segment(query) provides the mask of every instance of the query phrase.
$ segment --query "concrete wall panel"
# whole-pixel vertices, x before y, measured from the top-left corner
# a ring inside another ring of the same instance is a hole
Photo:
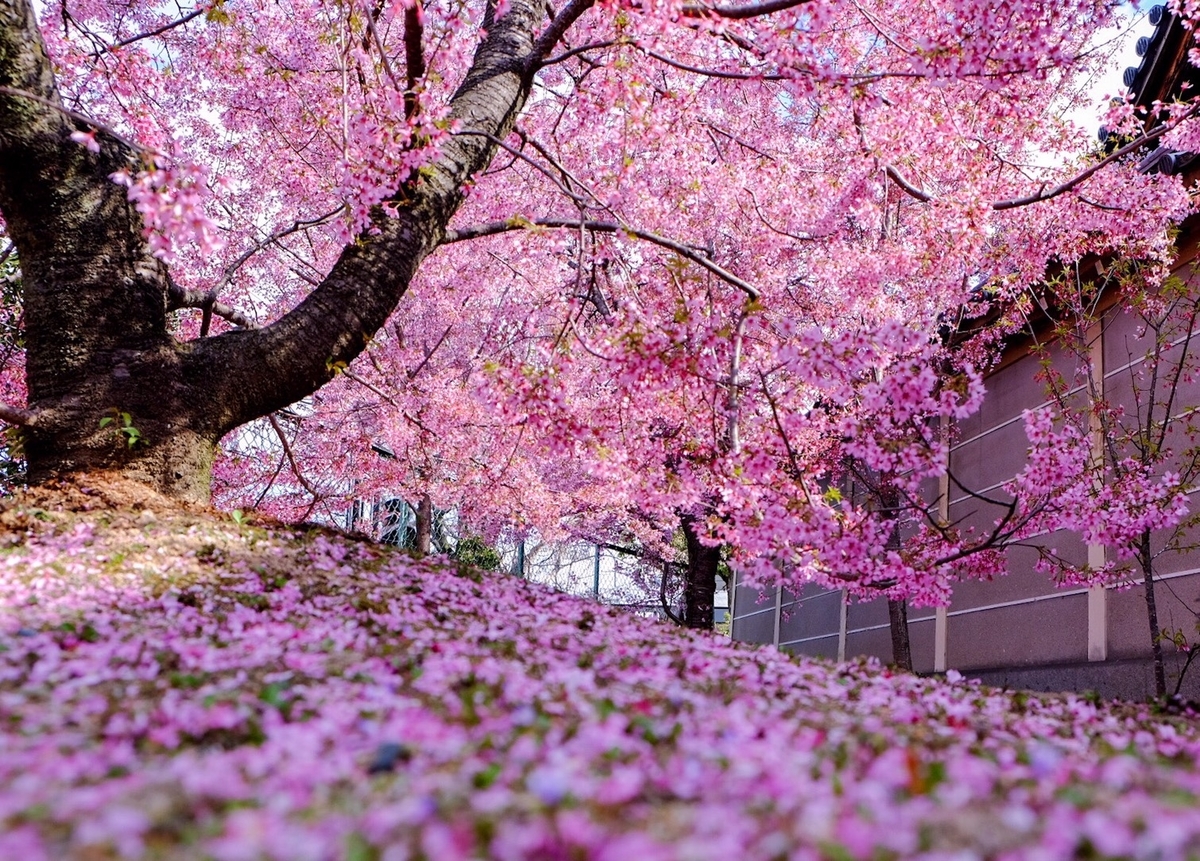
[[[948,666],[965,670],[1087,660],[1087,595],[1063,593],[1053,598],[1032,603],[950,616],[948,622]]]

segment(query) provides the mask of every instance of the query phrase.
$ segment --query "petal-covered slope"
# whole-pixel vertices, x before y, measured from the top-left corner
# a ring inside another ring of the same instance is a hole
[[[1189,857],[1200,845],[1200,730],[1186,719],[1160,720],[1135,707],[1098,705],[1076,697],[1038,697],[890,673],[873,664],[830,665],[678,630],[499,575],[484,575],[437,560],[422,561],[323,531],[270,530],[192,513],[140,510],[48,514],[25,502],[3,512],[9,546],[0,557],[0,858],[390,859],[640,859]]]

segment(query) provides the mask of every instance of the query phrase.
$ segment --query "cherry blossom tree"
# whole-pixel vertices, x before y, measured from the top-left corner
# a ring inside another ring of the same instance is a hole
[[[1084,98],[1087,76],[1106,59],[1089,39],[1113,18],[1109,3],[922,3],[780,0],[744,5],[572,1],[558,9],[530,0],[499,3],[215,2],[172,15],[157,4],[52,1],[37,15],[25,0],[0,4],[0,212],[23,269],[28,403],[5,406],[3,419],[23,426],[31,480],[97,468],[115,469],[183,498],[206,500],[220,439],[264,417],[280,441],[275,460],[309,499],[393,484],[411,499],[471,507],[481,518],[547,526],[567,520],[616,523],[663,547],[681,525],[698,550],[726,542],[748,576],[902,589],[917,600],[940,600],[966,557],[935,523],[923,526],[936,553],[879,553],[893,527],[886,512],[836,504],[824,495],[842,454],[895,477],[915,499],[946,442],[898,433],[978,405],[981,365],[961,364],[950,386],[931,364],[945,313],[966,303],[985,272],[995,299],[1017,294],[1043,275],[1047,261],[1109,252],[1158,261],[1167,255],[1166,227],[1191,207],[1176,178],[1138,175],[1130,157],[1150,140],[1192,134],[1192,105],[1172,105],[1147,123],[1129,104],[1113,108],[1104,122],[1130,141],[1105,155],[1090,152],[1091,133],[1062,118]],[[225,498],[271,478],[245,455],[220,467]],[[312,409],[293,431],[274,414],[313,394]],[[377,441],[399,454],[394,464],[366,455]],[[313,478],[343,469],[341,487]]]
[[[1078,266],[1048,281],[1044,313],[1029,315],[1043,325],[1029,325],[1035,348],[1044,355],[1041,373],[1053,406],[1026,420],[1034,446],[1032,480],[1053,488],[1061,505],[1030,520],[1035,531],[1073,530],[1088,543],[1106,548],[1104,565],[1081,567],[1043,548],[1039,565],[1063,584],[1104,583],[1127,586],[1140,580],[1144,592],[1157,696],[1167,696],[1163,640],[1188,644],[1188,632],[1165,631],[1159,620],[1155,586],[1164,561],[1194,546],[1197,517],[1187,498],[1200,480],[1200,427],[1192,393],[1200,371],[1194,343],[1200,321],[1200,297],[1187,278],[1161,276],[1134,262],[1113,263],[1092,276]],[[1095,357],[1103,328],[1108,328],[1105,350],[1117,367],[1109,368]],[[1051,344],[1066,357],[1066,365],[1049,360]]]

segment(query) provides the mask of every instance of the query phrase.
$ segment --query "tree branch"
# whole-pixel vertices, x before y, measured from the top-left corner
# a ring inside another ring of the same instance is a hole
[[[286,435],[274,414],[268,414],[267,419],[277,434],[287,460],[294,475],[304,488],[313,498],[313,506],[322,498],[322,494],[306,479],[299,468]],[[308,512],[312,511],[311,505]]]
[[[1033,194],[992,203],[990,208],[995,211],[1003,211],[1043,202],[1058,197],[1080,186],[1102,169],[1124,158],[1176,128],[1183,122],[1200,114],[1200,103],[1176,119],[1156,126],[1129,143],[1121,147],[1065,182],[1048,189],[1044,188]],[[934,196],[910,182],[890,163],[885,169],[888,176],[901,190],[918,201],[927,203],[935,200]]]
[[[729,80],[778,81],[793,79],[797,75],[788,75],[777,73],[752,73],[723,71],[693,66],[646,48],[640,48],[646,55],[673,68],[693,74],[712,78]]]
[[[187,308],[203,309],[207,314],[214,314],[244,329],[259,329],[258,324],[243,313],[232,307],[216,300],[216,292],[185,289],[170,281],[168,289],[168,310],[177,310]]]
[[[0,420],[9,423],[10,425],[29,426],[27,427],[35,426],[38,416],[37,412],[19,408],[6,404],[0,402]]]
[[[608,40],[586,44],[570,49],[551,58],[546,59],[540,62],[539,67],[542,68],[563,62],[571,58],[593,50],[600,50],[623,44],[630,44],[628,40],[623,38],[619,39]]]
[[[161,35],[187,23],[202,15],[206,15],[212,7],[206,4],[196,9],[192,12],[157,28],[122,40],[110,46],[106,49],[110,54],[113,50],[124,47],[145,39]],[[99,56],[99,51],[92,56]]]
[[[404,97],[406,118],[411,118],[416,112],[418,105],[416,86],[426,73],[426,66],[422,44],[424,32],[423,21],[423,13],[419,0],[415,1],[405,9],[404,20],[404,37],[407,86]]]
[[[490,143],[514,156],[514,158],[525,162],[548,178],[560,191],[581,209],[587,208],[589,204],[584,198],[576,194],[548,169],[520,150],[507,144],[502,140],[485,132],[469,129],[455,131],[455,135],[468,136],[476,135],[488,139]]]
[[[686,17],[707,17],[712,16],[732,20],[743,20],[771,14],[807,4],[811,0],[766,0],[766,2],[744,6],[711,6],[703,3],[684,5],[680,13]]]
[[[594,0],[570,0],[567,6],[557,15],[552,20],[549,26],[542,32],[529,55],[527,67],[527,72],[531,73],[541,66],[543,60],[558,43],[571,25],[589,9],[594,4]]]
[[[224,287],[231,284],[236,273],[249,259],[269,245],[276,244],[281,239],[306,229],[324,224],[328,222],[345,210],[345,205],[339,204],[335,209],[310,219],[297,219],[289,226],[259,240],[225,267],[221,282],[213,291],[219,291]]]
[[[447,244],[490,236],[513,231],[534,228],[585,230],[595,233],[618,234],[640,239],[670,250],[703,268],[740,290],[752,299],[760,298],[760,290],[687,245],[655,233],[611,222],[546,218],[529,219],[516,218],[505,221],[493,222],[444,232],[443,244]]]
[[[441,244],[446,225],[463,201],[462,186],[488,166],[498,149],[492,139],[503,139],[510,131],[529,94],[536,65],[552,49],[567,27],[591,5],[592,0],[575,0],[535,39],[545,19],[545,0],[512,0],[508,13],[494,21],[480,41],[467,74],[450,101],[450,117],[462,127],[478,130],[489,137],[454,135],[444,142],[436,159],[406,182],[386,204],[373,212],[371,227],[346,246],[321,284],[290,312],[263,329],[231,331],[200,341],[183,361],[198,367],[185,369],[191,377],[211,380],[203,420],[209,433],[218,434],[296,401],[323,385],[359,355],[395,308],[423,259]]]

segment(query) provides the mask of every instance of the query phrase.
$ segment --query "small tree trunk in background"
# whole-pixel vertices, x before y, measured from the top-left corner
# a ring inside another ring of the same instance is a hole
[[[888,599],[889,623],[893,653],[893,664],[905,671],[912,672],[913,668],[908,621],[906,599]],[[885,548],[888,552],[900,550],[901,545],[899,523],[893,523]],[[887,490],[880,500],[894,511],[899,503],[898,494],[893,490]]]
[[[1139,547],[1139,560],[1142,567],[1147,615],[1151,637],[1156,696],[1160,699],[1166,698],[1166,685],[1161,631],[1157,615],[1150,541],[1151,536],[1149,531],[1143,531]]]
[[[907,612],[907,603],[905,599],[896,600],[888,599],[889,619],[893,653],[893,663],[898,667],[909,672],[913,671]]]
[[[717,576],[720,560],[720,547],[711,547],[701,542],[699,535],[704,520],[691,515],[684,515],[681,519],[685,536],[687,552],[687,563],[685,589],[684,623],[689,628],[712,630]]]
[[[416,509],[416,550],[419,555],[426,555],[430,553],[432,541],[432,530],[433,508],[430,496],[426,494],[421,497]]]

